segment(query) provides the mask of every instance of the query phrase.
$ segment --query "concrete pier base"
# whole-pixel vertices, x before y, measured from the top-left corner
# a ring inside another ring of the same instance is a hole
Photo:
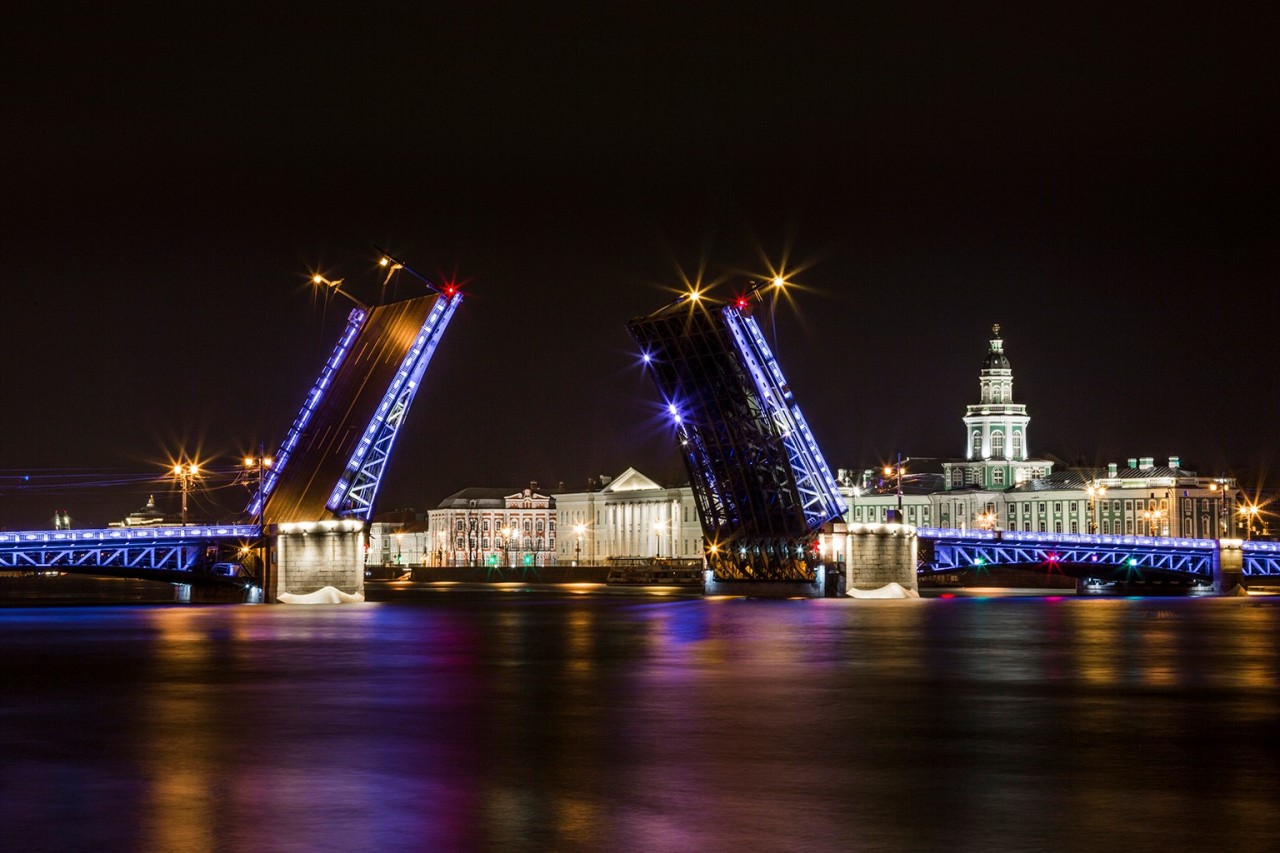
[[[895,583],[910,591],[918,591],[918,544],[916,527],[905,524],[837,524],[831,535],[838,545],[843,533],[847,589],[873,590]]]
[[[348,594],[364,594],[364,527],[362,522],[349,520],[331,520],[316,522],[281,524],[274,531],[272,552],[274,563],[269,578],[270,588],[266,590],[266,601],[275,602],[282,593],[305,595],[329,586]]]
[[[1221,539],[1216,554],[1213,567],[1213,593],[1220,595],[1232,592],[1236,587],[1241,585],[1243,578],[1243,560],[1242,539]]]

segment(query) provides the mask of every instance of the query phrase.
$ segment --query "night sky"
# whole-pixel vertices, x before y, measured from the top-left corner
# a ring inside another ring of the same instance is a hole
[[[652,383],[639,367],[624,324],[667,303],[685,278],[718,283],[716,295],[782,267],[796,284],[766,324],[784,370],[833,470],[873,465],[894,455],[953,457],[964,453],[963,406],[974,401],[991,324],[999,322],[1015,375],[1015,399],[1028,405],[1030,452],[1094,464],[1173,454],[1201,473],[1276,474],[1279,413],[1275,349],[1280,318],[1274,21],[1218,5],[1134,4],[1124,13],[1069,4],[640,4],[405,4],[408,10],[319,3],[239,14],[226,5],[137,17],[114,6],[20,16],[6,27],[0,251],[4,329],[0,345],[0,528],[44,527],[61,507],[81,526],[105,525],[140,505],[149,491],[176,507],[164,466],[182,452],[226,468],[259,443],[277,447],[335,341],[349,306],[313,293],[307,279],[318,270],[369,301],[378,297],[377,245],[433,279],[458,281],[466,292],[398,439],[378,507],[427,509],[464,486],[582,488],[589,477],[635,467],[667,483],[684,477]],[[248,493],[224,488],[201,506],[243,508]],[[50,489],[70,476],[117,487]],[[397,296],[423,292],[402,276]]]

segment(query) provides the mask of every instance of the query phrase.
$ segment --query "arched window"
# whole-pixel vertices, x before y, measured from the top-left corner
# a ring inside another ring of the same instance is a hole
[[[976,430],[972,434],[972,458],[981,458],[982,452],[982,445],[981,432]]]
[[[1012,452],[1013,458],[1018,459],[1023,458],[1022,441],[1022,434],[1015,430],[1012,436]]]
[[[996,458],[1003,458],[1004,454],[1004,433],[1000,430],[992,431],[991,438],[992,457]]]
[[[998,486],[1003,486],[1005,479],[1005,472],[1003,468],[992,468],[992,484]]]

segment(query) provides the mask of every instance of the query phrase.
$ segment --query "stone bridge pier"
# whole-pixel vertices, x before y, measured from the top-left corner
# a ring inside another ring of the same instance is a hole
[[[363,521],[351,519],[310,522],[297,522],[274,525],[270,531],[270,569],[265,597],[268,602],[276,602],[281,593],[305,595],[330,586],[347,594],[364,594],[364,548],[366,536]]]

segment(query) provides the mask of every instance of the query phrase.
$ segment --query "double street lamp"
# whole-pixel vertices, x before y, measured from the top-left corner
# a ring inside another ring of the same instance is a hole
[[[179,462],[174,464],[172,471],[180,486],[182,498],[181,509],[181,518],[182,526],[187,526],[188,520],[188,496],[193,483],[200,473],[198,465],[193,462],[183,463]]]
[[[1246,532],[1246,538],[1251,541],[1254,523],[1260,511],[1259,507],[1255,504],[1249,504],[1239,508],[1238,511],[1241,516]]]
[[[580,523],[573,527],[577,537],[575,552],[575,566],[580,564],[581,551],[583,542],[583,537],[585,530],[585,525]]]

